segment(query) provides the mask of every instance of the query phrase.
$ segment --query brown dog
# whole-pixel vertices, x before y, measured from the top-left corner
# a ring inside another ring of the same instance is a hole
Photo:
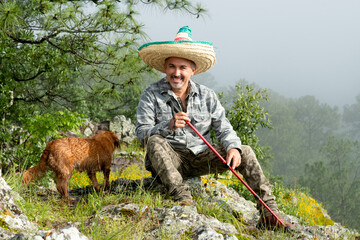
[[[113,154],[116,148],[120,146],[120,142],[118,136],[114,133],[110,131],[103,131],[88,139],[74,138],[61,138],[48,143],[40,159],[39,164],[27,170],[23,176],[23,183],[28,183],[41,177],[45,174],[47,167],[54,171],[56,178],[57,189],[62,196],[70,200],[75,200],[70,197],[67,190],[67,186],[73,171],[75,169],[79,171],[86,171],[93,184],[94,188],[99,192],[100,188],[96,178],[96,171],[103,171],[105,182],[105,190],[110,187],[109,179],[112,157]]]

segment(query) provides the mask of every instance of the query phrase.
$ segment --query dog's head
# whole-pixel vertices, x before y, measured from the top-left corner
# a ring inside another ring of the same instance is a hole
[[[120,142],[118,135],[113,132],[111,132],[112,134],[111,135],[113,139],[115,148],[119,148],[121,143]]]
[[[96,139],[100,141],[101,141],[102,138],[105,138],[113,142],[115,148],[119,148],[121,144],[120,140],[118,136],[118,135],[111,131],[100,131],[100,132],[93,136],[92,138]]]

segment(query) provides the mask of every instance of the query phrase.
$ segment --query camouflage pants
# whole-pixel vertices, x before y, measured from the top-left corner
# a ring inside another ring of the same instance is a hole
[[[198,155],[194,155],[189,149],[174,149],[161,135],[154,135],[149,138],[147,145],[147,153],[145,159],[148,168],[152,173],[154,177],[159,177],[161,181],[168,189],[170,195],[172,195],[175,201],[191,200],[192,198],[189,188],[182,180],[185,178],[200,176],[208,174],[219,173],[229,170],[228,166],[221,161],[209,148]],[[278,212],[278,208],[274,197],[271,192],[271,188],[270,184],[266,178],[251,147],[243,144],[241,156],[241,164],[236,170],[241,173],[247,183],[274,212]],[[266,216],[271,214],[258,202],[257,207],[260,212]],[[215,146],[215,148],[221,156],[226,157],[226,150],[221,146]]]

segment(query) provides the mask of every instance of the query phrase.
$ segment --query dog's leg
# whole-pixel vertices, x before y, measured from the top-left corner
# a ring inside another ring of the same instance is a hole
[[[97,190],[95,191],[100,191],[100,186],[97,180],[96,175],[96,171],[87,171],[87,173],[89,177],[93,184],[93,187]]]
[[[111,169],[109,168],[105,168],[104,167],[103,172],[105,183],[105,188],[103,189],[107,190],[110,189],[110,184],[109,180],[110,174]]]
[[[65,175],[65,176],[61,174],[57,174],[56,177],[57,185],[57,189],[61,196],[62,196],[66,198],[71,201],[76,200],[68,195],[67,187],[70,177]]]

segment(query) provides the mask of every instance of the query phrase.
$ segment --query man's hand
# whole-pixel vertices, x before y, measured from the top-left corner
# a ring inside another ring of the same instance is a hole
[[[188,113],[181,112],[177,112],[170,121],[170,125],[172,130],[177,130],[175,129],[185,127],[186,123],[186,121],[190,121],[190,119],[188,117]]]
[[[241,165],[241,156],[239,150],[235,148],[232,149],[230,149],[227,153],[226,161],[229,167],[231,162],[231,167],[234,169]]]

